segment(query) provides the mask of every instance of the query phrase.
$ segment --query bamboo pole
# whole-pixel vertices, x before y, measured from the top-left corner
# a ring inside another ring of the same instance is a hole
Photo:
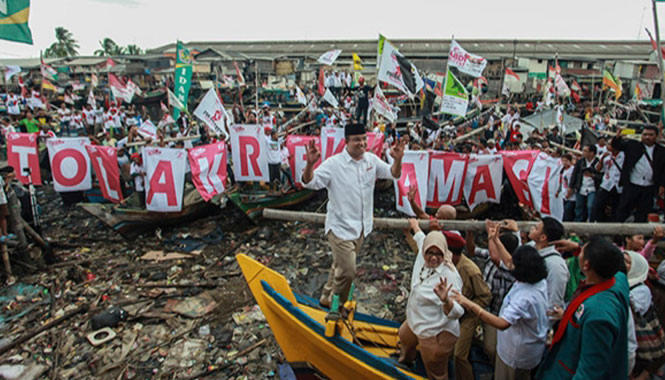
[[[549,144],[561,149],[568,151],[575,154],[581,155],[582,153],[582,152],[576,149],[567,147],[561,144],[556,143],[552,141],[549,141]]]
[[[158,143],[162,141],[167,142],[177,142],[181,141],[194,140],[201,137],[199,136],[201,135],[194,135],[190,136],[183,136],[172,138],[167,138],[163,140],[155,139],[157,140],[152,140],[151,143]],[[128,147],[141,146],[146,145],[149,143],[146,141],[140,141],[138,142],[134,142],[126,144],[125,146]]]
[[[316,123],[316,120],[313,120],[308,122],[300,124],[292,128],[289,132],[290,133],[294,132],[302,128],[313,124]],[[285,131],[278,133],[279,138],[280,137],[282,137],[288,133]]]
[[[660,225],[653,223],[594,223],[572,222],[562,222],[567,232],[573,232],[582,235],[594,234],[607,235],[628,235],[641,234],[648,235],[652,233],[655,226]],[[274,219],[288,221],[293,221],[306,222],[318,224],[324,224],[326,215],[322,213],[315,213],[309,212],[281,210],[266,208],[263,212],[263,217],[269,219]],[[473,231],[480,232],[485,231],[485,221],[479,220],[440,220],[439,225],[451,230]],[[409,229],[408,218],[374,218],[374,227],[378,229]],[[521,231],[527,231],[538,223],[537,221],[517,221],[518,226]],[[419,224],[421,229],[428,230],[430,221],[425,219],[420,219]]]
[[[466,134],[456,138],[452,141],[453,144],[457,144],[462,141],[474,136],[485,130],[490,126],[486,125],[484,126],[476,129]]]

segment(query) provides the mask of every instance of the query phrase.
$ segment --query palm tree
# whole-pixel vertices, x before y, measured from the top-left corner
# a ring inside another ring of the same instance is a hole
[[[128,55],[139,55],[143,54],[143,51],[139,46],[132,44],[128,45],[127,45],[124,50],[124,53]]]
[[[96,50],[93,55],[102,56],[110,56],[121,55],[123,48],[118,45],[110,38],[105,38],[100,42],[101,49]]]
[[[63,57],[74,56],[78,55],[78,51],[79,45],[75,39],[73,38],[73,34],[64,27],[56,27],[55,32],[56,37],[56,41],[47,48],[44,53],[44,57]]]

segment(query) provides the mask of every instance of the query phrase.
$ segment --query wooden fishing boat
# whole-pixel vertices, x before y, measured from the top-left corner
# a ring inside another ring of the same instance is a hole
[[[287,360],[295,368],[299,368],[304,363],[319,374],[331,379],[425,379],[421,361],[415,369],[409,369],[397,363],[399,323],[352,311],[347,318],[328,322],[325,319],[328,310],[318,306],[318,301],[309,297],[297,294],[292,291],[285,277],[243,254],[235,256],[249,286]],[[350,301],[346,304],[355,310],[355,301]],[[327,329],[334,334],[326,333]]]
[[[128,202],[128,205],[121,204],[121,205],[97,203],[79,203],[79,207],[97,218],[110,228],[126,237],[133,237],[141,233],[156,227],[174,225],[193,220],[214,212],[221,207],[219,204],[219,197],[215,197],[211,202],[205,202],[200,196],[196,190],[188,192],[184,197],[182,210],[178,212],[156,212],[131,206],[132,202]],[[218,199],[217,203],[214,199]]]
[[[264,208],[283,208],[301,203],[311,198],[316,193],[309,190],[292,190],[283,194],[273,194],[264,190],[246,190],[238,189],[227,194],[229,200],[246,214],[250,218],[254,220],[260,217]]]

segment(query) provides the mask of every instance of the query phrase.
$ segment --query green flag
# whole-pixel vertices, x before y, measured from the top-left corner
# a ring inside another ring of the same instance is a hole
[[[441,104],[440,111],[444,113],[460,116],[465,116],[468,105],[468,93],[463,85],[453,74],[449,68],[448,70],[444,87],[444,91]]]
[[[30,0],[0,0],[0,39],[30,44],[33,45],[32,35],[28,25],[30,9]]]
[[[190,50],[183,45],[181,41],[177,41],[177,45],[174,92],[179,101],[184,107],[184,111],[187,112],[187,101],[189,92],[191,87],[192,69],[192,65],[193,59]],[[181,112],[179,108],[174,108],[173,114],[173,118],[177,120]]]

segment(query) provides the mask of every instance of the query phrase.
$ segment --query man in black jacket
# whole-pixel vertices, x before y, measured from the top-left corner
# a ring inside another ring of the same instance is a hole
[[[598,161],[596,154],[596,146],[592,144],[584,146],[582,150],[583,156],[575,164],[569,185],[568,193],[566,199],[575,194],[575,221],[581,222],[594,221],[595,217],[592,213],[596,190],[600,175],[596,168]]]
[[[624,188],[617,211],[617,222],[624,222],[635,209],[635,222],[647,222],[647,214],[653,209],[653,199],[656,194],[660,197],[665,196],[665,147],[656,143],[659,132],[656,126],[648,125],[643,128],[641,136],[641,142],[623,139],[619,130],[617,136],[612,141],[612,146],[618,150],[624,151],[625,159],[620,179],[620,183]]]

